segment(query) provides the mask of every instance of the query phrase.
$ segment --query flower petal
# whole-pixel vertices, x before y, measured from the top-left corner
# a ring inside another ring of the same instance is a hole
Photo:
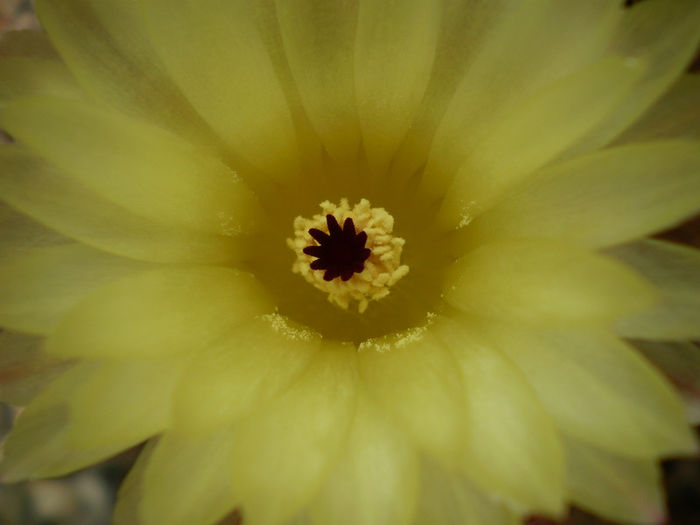
[[[140,11],[142,6],[138,3],[118,0],[36,0],[36,10],[42,25],[47,31],[53,43],[81,86],[94,98],[126,113],[145,118],[172,129],[201,144],[205,144],[211,137],[203,122],[169,78],[154,51],[145,30]]]
[[[348,2],[344,0],[328,0],[321,3],[314,0],[303,0],[292,2],[285,0],[275,0],[280,29],[285,53],[304,106],[311,122],[331,157],[341,160],[355,158],[359,151],[360,135],[354,89],[353,47],[357,23],[357,2]]]
[[[360,2],[359,7],[358,21],[354,57],[354,70],[357,105],[364,147],[371,164],[379,173],[386,169],[400,141],[406,133],[418,108],[429,80],[441,21],[441,5],[431,0],[411,0],[402,2]]]
[[[143,475],[147,464],[159,440],[158,436],[146,441],[135,462],[128,472],[126,477],[120,484],[112,517],[112,523],[115,525],[146,525],[141,518],[140,511],[140,507],[142,498],[143,482]]]
[[[478,490],[462,476],[447,471],[424,459],[421,474],[421,495],[418,501],[418,514],[414,525],[517,525],[521,523],[521,519],[501,502],[497,501],[489,495]]]
[[[38,247],[55,246],[72,242],[71,240],[42,226],[28,217],[14,210],[5,203],[0,201],[0,230],[3,234],[0,238],[0,260],[13,256],[22,251]],[[0,184],[2,184],[2,176],[0,176]]]
[[[217,234],[231,235],[252,229],[259,209],[254,197],[233,172],[214,158],[165,131],[148,123],[83,103],[46,97],[33,97],[12,101],[0,109],[0,121],[14,137],[99,194],[145,217],[171,224]]]
[[[581,441],[623,456],[648,459],[660,456],[693,452],[697,449],[691,430],[686,422],[682,403],[668,382],[630,347],[615,337],[603,332],[524,332],[517,329],[494,325],[489,331],[489,336],[520,368],[536,391],[557,425],[565,433]]]
[[[464,387],[464,398],[467,408],[466,438],[463,450],[463,467],[467,476],[480,488],[501,498],[521,515],[535,511],[559,518],[565,510],[564,455],[560,439],[553,424],[533,390],[519,370],[496,349],[473,337],[472,330],[452,321],[444,321],[438,328],[440,336],[451,349],[458,364]]]
[[[700,250],[657,240],[643,240],[638,242],[613,248],[609,253],[630,265],[654,285],[658,291],[661,301],[653,309],[641,312],[629,318],[622,319],[616,327],[616,332],[625,337],[649,339],[678,340],[700,338],[700,297],[698,293],[700,289]]]
[[[47,341],[47,351],[53,355],[68,357],[128,359],[200,351],[242,322],[256,315],[273,310],[263,290],[251,275],[228,268],[201,267],[197,268],[168,268],[144,272],[115,282],[97,290],[82,301],[65,317]]]
[[[93,290],[112,281],[148,268],[147,264],[115,256],[78,244],[67,244],[59,246],[30,249],[0,261],[0,295],[3,299],[0,305],[0,326],[21,332],[46,335],[52,331],[63,316],[85,296]]]
[[[361,395],[358,399],[358,405],[347,442],[344,446],[338,464],[319,493],[309,512],[315,524],[322,525],[332,523],[336,525],[381,525],[385,524],[406,525],[412,522],[419,489],[419,466],[416,451],[404,434],[385,420],[381,411],[367,395]]]
[[[687,141],[664,141],[660,142],[624,146],[602,151],[546,169],[478,218],[464,230],[458,245],[462,247],[506,238],[559,238],[597,248],[629,241],[674,225],[696,212],[700,201],[700,143]]]
[[[665,522],[665,506],[660,469],[655,460],[636,460],[613,455],[572,439],[565,439],[568,467],[568,484],[572,503],[605,518],[618,522],[654,525]]]
[[[308,365],[321,343],[320,336],[306,329],[294,327],[285,319],[276,314],[270,314],[252,320],[235,328],[231,333],[203,351],[199,352],[178,386],[175,394],[174,423],[178,431],[197,436],[228,425],[255,409],[259,404],[268,400],[295,380]]]
[[[171,75],[196,109],[227,144],[252,164],[282,182],[298,174],[299,164],[297,141],[288,104],[257,24],[256,3],[243,0],[180,1],[176,4],[168,0],[154,0],[143,5],[153,43]]]
[[[136,512],[145,524],[166,523],[170,525],[209,525],[217,522],[236,505],[231,485],[229,465],[231,461],[233,442],[231,429],[227,428],[194,440],[171,432],[166,432],[158,441],[143,467],[140,483],[141,489]],[[128,521],[124,520],[122,525],[133,525]]]
[[[337,459],[348,432],[355,406],[357,374],[355,350],[344,345],[329,342],[312,361],[311,365],[299,380],[270,404],[239,424],[235,437],[232,462],[233,468],[233,486],[245,520],[262,525],[276,525],[294,516],[308,504]]]
[[[59,57],[48,38],[47,34],[43,31],[31,30],[10,30],[0,35],[0,57],[18,57],[35,58],[57,60]]]
[[[361,374],[370,396],[378,402],[397,424],[404,428],[422,449],[448,466],[456,460],[459,448],[464,436],[464,405],[461,385],[455,362],[447,349],[428,326],[409,332],[366,342],[361,346],[358,355]]]
[[[13,146],[0,147],[0,197],[13,207],[25,213],[41,223],[89,245],[118,255],[156,262],[214,263],[229,262],[241,257],[243,253],[239,244],[229,237],[207,234],[171,225],[167,226],[138,216],[99,196],[76,181],[60,173],[45,162]],[[28,238],[59,235],[48,231],[35,233],[36,226],[24,225],[28,220],[11,219],[12,224],[3,228],[3,242],[11,233]]]
[[[0,58],[0,77],[2,81],[0,85],[0,100],[4,101],[12,98],[33,95],[45,95],[72,98],[79,98],[83,95],[65,65],[56,60],[22,57]]]
[[[653,297],[650,287],[629,269],[609,258],[567,245],[538,240],[517,240],[483,245],[459,259],[448,269],[445,281],[444,299],[461,310],[475,315],[521,322],[537,326],[570,325],[607,325],[623,316],[640,311],[652,305]]]

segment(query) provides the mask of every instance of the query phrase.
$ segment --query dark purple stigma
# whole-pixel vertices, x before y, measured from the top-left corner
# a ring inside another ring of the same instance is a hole
[[[371,254],[371,250],[365,247],[367,236],[366,232],[356,233],[352,218],[345,219],[342,229],[333,214],[327,214],[326,218],[329,234],[315,228],[310,229],[309,234],[320,244],[303,248],[303,253],[318,258],[309,265],[314,270],[326,270],[323,277],[326,282],[340,276],[343,281],[348,281],[354,273],[361,273],[364,269],[364,263]]]

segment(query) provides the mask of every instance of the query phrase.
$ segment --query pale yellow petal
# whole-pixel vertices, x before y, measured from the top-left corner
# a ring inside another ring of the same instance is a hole
[[[445,470],[425,459],[422,463],[421,476],[421,493],[418,503],[418,510],[415,525],[519,525],[521,521],[516,514],[511,511],[501,502],[496,500],[489,494],[480,491],[463,476]]]
[[[347,441],[340,456],[338,463],[320,491],[309,512],[317,525],[333,524],[338,525],[406,525],[412,522],[419,489],[419,464],[416,450],[405,434],[386,420],[383,411],[365,394],[358,396],[358,404]]]
[[[234,172],[215,158],[164,130],[144,121],[129,118],[121,114],[79,102],[47,97],[30,97],[25,99],[15,99],[0,109],[0,122],[14,137],[105,198],[152,220],[217,234],[231,235],[252,230],[260,210],[254,197]]]
[[[215,263],[230,262],[240,258],[244,253],[236,239],[189,230],[173,225],[166,225],[140,217],[98,195],[36,157],[14,146],[0,147],[0,197],[13,207],[30,216],[37,221],[68,236],[100,249],[123,256],[155,262]],[[48,231],[36,231],[38,226],[29,219],[18,219],[16,212],[1,223],[3,231],[1,243],[10,242],[10,236],[26,239],[52,236],[60,238],[58,234]],[[10,243],[16,246],[19,241],[15,240]]]
[[[46,228],[25,215],[16,211],[4,202],[0,201],[0,230],[2,234],[0,238],[0,260],[13,256],[22,251],[39,247],[55,246],[73,242],[72,240]],[[3,180],[0,175],[0,185]]]
[[[201,267],[163,269],[143,272],[107,285],[93,292],[67,314],[47,341],[47,352],[56,356],[94,358],[107,357],[120,359],[194,352],[201,350],[242,322],[273,309],[261,287],[252,275],[227,268]]]
[[[465,406],[462,393],[462,387],[454,359],[442,342],[432,332],[428,327],[364,343],[359,352],[360,373],[371,397],[379,403],[395,422],[409,433],[421,449],[448,465],[455,461],[464,436]]]
[[[18,406],[25,406],[54,379],[69,368],[72,363],[48,356],[42,353],[43,338],[4,331],[0,334],[0,400]]]
[[[608,325],[622,317],[649,307],[654,301],[650,286],[628,268],[610,258],[567,245],[540,240],[519,240],[484,245],[457,260],[447,271],[444,294],[445,300],[459,309],[474,315],[520,322],[540,326],[565,325]]]
[[[169,432],[161,437],[142,468],[139,499],[137,503],[137,512],[144,524],[193,525],[210,525],[215,523],[235,506],[234,492],[231,486],[230,467],[233,443],[231,429],[223,429],[217,432],[194,440]],[[122,525],[133,525],[124,519]]]
[[[113,525],[146,525],[141,517],[140,508],[142,496],[144,472],[151,456],[159,440],[158,436],[148,440],[140,451],[136,460],[129,470],[127,475],[120,485],[117,495],[112,517],[112,521]]]
[[[71,98],[81,98],[82,94],[68,70],[62,63],[56,60],[22,57],[0,58],[0,100],[4,101],[16,97],[32,95],[46,95]]]
[[[592,247],[603,247],[632,240],[674,225],[696,212],[700,204],[700,143],[688,141],[661,141],[649,143],[623,146],[599,152],[545,169],[478,218],[460,233],[463,237],[457,241],[458,249],[506,238],[558,238]]]
[[[67,244],[59,246],[38,248],[26,250],[0,261],[0,323],[3,327],[22,332],[45,335],[51,332],[63,316],[84,297],[96,288],[145,269],[151,265],[108,254],[80,244]]]
[[[140,14],[141,2],[125,2],[121,0],[37,0],[35,6],[42,25],[48,32],[51,40],[83,89],[97,100],[132,115],[142,117],[174,130],[190,139],[204,145],[211,141],[211,134],[204,123],[166,73],[151,45]]]
[[[687,138],[700,139],[700,74],[686,74],[679,79],[668,92],[644,113],[642,117],[638,120],[619,137],[615,140],[615,144],[621,144],[673,138]]]
[[[292,325],[289,321],[276,314],[268,314],[254,319],[234,328],[233,332],[199,353],[177,387],[174,410],[174,424],[178,430],[188,435],[198,436],[225,426],[247,414],[286,387],[298,377],[316,353],[321,342],[320,336],[306,329]]]
[[[303,104],[311,122],[329,154],[336,159],[354,159],[359,152],[360,134],[354,88],[353,48],[357,25],[358,2],[343,0],[328,0],[321,3],[314,0],[301,0],[292,2],[285,0],[275,0],[284,49]]]
[[[442,204],[441,219],[446,225],[455,226],[465,217],[486,208],[503,193],[542,166],[549,163],[605,116],[626,97],[630,95],[632,85],[645,69],[643,64],[609,56],[537,92],[510,112],[503,114],[493,126],[480,138],[475,130],[467,130],[472,149],[468,151],[465,163],[460,166]],[[433,172],[428,169],[424,183],[433,185]],[[461,141],[462,137],[453,137],[454,141]],[[450,171],[446,171],[448,177],[454,174]]]
[[[562,444],[552,421],[524,376],[497,348],[474,337],[472,328],[453,321],[442,320],[436,328],[455,357],[463,382],[467,421],[462,463],[464,472],[476,486],[506,502],[521,515],[538,513],[560,518],[565,510],[565,489],[564,482],[565,464]]]
[[[245,520],[261,525],[277,525],[294,516],[305,507],[319,489],[324,479],[337,460],[348,433],[355,406],[357,374],[355,354],[352,347],[328,342],[321,350],[305,373],[287,390],[267,406],[239,424],[235,436],[232,461],[234,490]]]
[[[655,460],[636,460],[613,455],[572,439],[565,439],[568,469],[568,486],[572,503],[597,515],[616,522],[654,525],[665,522],[665,504],[660,469]]]
[[[696,444],[687,422],[680,398],[661,374],[624,342],[604,332],[526,332],[496,324],[490,330],[489,336],[523,372],[560,429],[575,438],[620,455],[646,459],[666,455],[689,453],[696,450]]]
[[[617,333],[626,337],[650,339],[675,340],[696,339],[700,337],[700,250],[657,240],[643,240],[627,245],[613,248],[609,253],[630,265],[655,286],[661,300],[655,307],[620,321],[616,327]]]
[[[379,174],[386,169],[394,154],[400,141],[405,135],[420,104],[430,77],[441,21],[441,4],[430,0],[412,0],[408,1],[373,2],[360,2],[354,56],[354,70],[357,105],[364,147],[370,163]]]
[[[55,60],[59,58],[45,31],[31,30],[11,30],[0,35],[0,57],[18,57],[48,59]]]
[[[175,4],[169,0],[155,0],[144,4],[149,33],[169,73],[197,110],[218,134],[222,140],[249,162],[277,180],[286,181],[298,173],[299,163],[296,137],[288,105],[257,25],[256,3],[245,0],[182,0]]]

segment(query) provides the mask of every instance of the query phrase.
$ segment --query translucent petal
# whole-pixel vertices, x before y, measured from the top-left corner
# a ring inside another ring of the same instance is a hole
[[[53,246],[70,243],[71,240],[42,226],[28,217],[14,210],[4,202],[0,202],[0,230],[2,234],[0,238],[0,260],[13,256],[22,251],[39,247]],[[0,185],[3,180],[0,175]]]
[[[0,100],[6,100],[16,97],[35,95],[46,95],[71,98],[80,98],[82,94],[66,67],[60,61],[47,59],[20,57],[0,58],[0,77],[2,81],[0,85]]]
[[[657,240],[643,240],[638,242],[613,248],[609,253],[630,265],[655,286],[661,299],[656,307],[620,321],[616,328],[617,333],[626,337],[650,339],[675,340],[695,339],[700,338],[700,250]]]
[[[648,459],[664,455],[681,454],[696,451],[696,446],[691,430],[686,422],[682,403],[668,382],[630,347],[615,337],[602,332],[527,332],[495,324],[488,335],[521,369],[560,429],[574,438],[620,455]]]
[[[653,297],[650,287],[629,269],[609,258],[567,245],[534,239],[502,242],[484,245],[459,259],[448,269],[445,281],[444,297],[446,301],[464,311],[477,315],[526,323],[538,326],[575,325],[606,325],[626,315],[638,312],[652,305]]]
[[[168,0],[156,0],[144,4],[150,35],[170,74],[197,110],[228,145],[252,164],[278,180],[287,180],[298,173],[298,147],[288,105],[257,25],[256,3],[243,0],[185,0],[174,4]]]
[[[200,435],[228,425],[248,413],[289,385],[306,368],[321,344],[320,336],[306,329],[295,327],[279,315],[271,314],[254,319],[236,327],[231,333],[199,353],[178,386],[175,397],[174,422],[178,430],[189,435]]]
[[[687,420],[694,425],[700,424],[700,347],[691,342],[678,342],[674,343],[636,340],[632,345],[638,350],[657,367],[678,390],[685,402]]]
[[[129,470],[127,475],[119,487],[111,522],[115,525],[146,525],[141,518],[140,511],[140,504],[142,497],[144,472],[159,440],[158,436],[147,441],[139,453],[135,463]]]
[[[5,455],[2,466],[3,481],[15,481],[28,478],[59,476],[95,463],[137,443],[162,430],[167,422],[172,388],[176,379],[186,362],[182,360],[154,360],[104,364],[88,363],[76,365],[46,388],[21,414],[4,447]]]
[[[195,439],[186,438],[173,432],[166,432],[159,440],[143,469],[140,485],[141,491],[140,500],[137,504],[144,524],[193,525],[210,525],[217,522],[230,510],[234,507],[235,501],[231,484],[229,466],[231,461],[233,441],[231,429],[223,429],[217,432]],[[125,520],[123,525],[132,525]]]
[[[22,332],[46,335],[52,331],[63,316],[85,296],[98,287],[149,267],[147,264],[115,256],[78,244],[65,245],[25,250],[14,256],[6,258],[0,262],[0,323],[3,327]]]
[[[143,260],[158,262],[185,262],[212,263],[229,262],[241,257],[243,252],[236,240],[229,237],[213,235],[163,224],[142,218],[107,200],[33,156],[13,146],[0,147],[0,196],[13,207],[27,214],[37,221],[87,244],[112,253]],[[29,219],[19,220],[15,214],[2,223],[4,243],[12,231],[12,236],[28,238],[59,236],[48,231],[33,231],[37,229]]]
[[[418,512],[414,525],[465,525],[518,525],[521,521],[516,514],[512,513],[501,502],[497,501],[490,495],[479,491],[462,476],[446,471],[435,464],[424,459],[421,472],[421,494],[418,503]]]
[[[0,109],[0,121],[14,137],[102,196],[148,218],[166,223],[218,234],[230,235],[251,229],[259,211],[254,197],[233,172],[219,161],[158,127],[83,103],[47,97],[32,97],[12,101]]]
[[[464,385],[464,398],[467,408],[467,434],[463,449],[463,469],[475,485],[507,502],[522,515],[530,511],[560,517],[565,509],[564,455],[559,436],[550,418],[531,387],[519,370],[494,347],[472,336],[473,328],[444,320],[436,329],[455,356]]]
[[[455,176],[441,210],[443,220],[450,225],[460,222],[466,206],[485,209],[506,190],[542,166],[550,162],[605,116],[628,95],[634,82],[644,71],[643,64],[609,56],[539,91],[512,111],[502,115],[483,138],[475,136],[478,131],[468,129],[473,148]]]
[[[572,439],[565,439],[568,467],[568,484],[572,503],[600,516],[617,522],[645,524],[659,524],[665,521],[665,504],[660,470],[655,460],[636,460],[613,455]]]
[[[559,238],[593,247],[602,247],[629,241],[674,225],[697,211],[700,200],[700,142],[664,141],[625,146],[602,151],[543,170],[526,184],[506,197],[463,230],[460,247],[507,238],[521,238],[532,237]]]
[[[303,104],[311,122],[329,154],[336,159],[352,159],[358,154],[360,134],[354,88],[353,48],[357,25],[357,3],[344,0],[330,0],[320,3],[314,0],[304,0],[293,2],[285,0],[275,0],[284,49]]]
[[[678,81],[666,94],[644,113],[642,117],[638,120],[616,140],[614,144],[622,144],[672,138],[687,138],[700,139],[700,75],[694,74],[688,74],[681,77]]]
[[[406,525],[412,522],[419,489],[419,469],[418,458],[413,446],[404,433],[393,426],[385,419],[382,411],[364,394],[358,397],[358,405],[347,442],[344,446],[338,464],[325,483],[311,507],[310,512],[316,525],[325,525],[331,523],[338,525],[381,525],[385,524]]]
[[[347,436],[355,406],[357,373],[355,353],[347,346],[329,342],[322,349],[301,378],[268,406],[258,411],[247,420],[241,422],[235,436],[233,452],[233,486],[246,520],[263,525],[279,524],[294,516],[307,505],[342,452],[342,446]]]
[[[35,5],[42,25],[79,83],[94,98],[128,114],[139,116],[176,131],[201,144],[206,144],[211,141],[211,136],[205,125],[182,94],[172,83],[151,45],[140,14],[141,3],[116,0],[38,0]]]
[[[163,269],[144,272],[115,282],[97,290],[82,301],[64,318],[47,341],[47,351],[53,355],[68,357],[100,358],[105,357],[123,359],[193,352],[201,350],[242,322],[273,309],[263,291],[251,275],[226,268],[201,267]]]
[[[355,87],[357,95],[357,105],[365,150],[371,163],[378,171],[387,167],[400,141],[406,133],[422,99],[430,76],[441,20],[441,5],[431,0],[412,0],[401,2],[363,2],[359,3],[358,25],[355,44],[354,61]]]
[[[44,355],[41,351],[43,338],[4,331],[0,334],[0,400],[18,406],[25,406],[50,382],[70,367],[71,363]]]
[[[461,383],[454,360],[449,352],[429,328],[420,328],[405,333],[365,342],[359,351],[360,372],[370,396],[380,404],[397,424],[408,431],[420,448],[448,465],[455,461],[464,436],[464,406]]]

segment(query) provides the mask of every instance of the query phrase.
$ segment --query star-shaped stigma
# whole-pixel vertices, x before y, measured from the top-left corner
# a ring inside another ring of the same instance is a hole
[[[364,269],[364,263],[371,254],[371,250],[365,247],[368,235],[363,231],[356,234],[353,218],[346,218],[342,229],[332,214],[325,215],[329,233],[311,227],[309,234],[320,244],[303,248],[303,253],[318,258],[309,265],[314,270],[326,270],[323,277],[326,282],[340,276],[343,281],[348,281],[354,273],[361,273]]]

